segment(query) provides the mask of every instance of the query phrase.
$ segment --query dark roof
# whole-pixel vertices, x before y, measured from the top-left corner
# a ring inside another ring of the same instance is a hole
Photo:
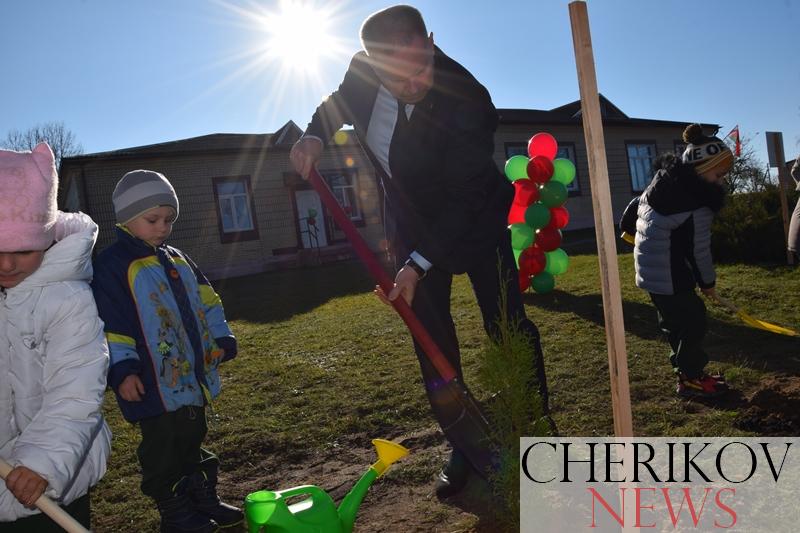
[[[154,156],[169,155],[189,155],[199,153],[207,154],[249,151],[260,152],[273,148],[288,150],[301,135],[303,131],[291,120],[272,134],[248,134],[218,133],[148,145],[80,155],[64,158],[64,162],[103,158]]]
[[[208,154],[238,152],[251,152],[260,153],[268,149],[288,150],[304,132],[291,120],[272,134],[247,134],[217,133],[185,139],[110,151],[71,156],[63,159],[62,164],[102,158],[119,158],[148,156]],[[579,100],[548,110],[498,108],[499,120],[503,124],[580,124],[582,112]],[[599,97],[601,113],[604,123],[609,123],[636,126],[666,126],[683,128],[688,123],[661,120],[630,118],[601,94]],[[719,128],[714,124],[702,124],[710,128]]]
[[[500,123],[505,124],[577,124],[581,122],[582,112],[580,99],[565,105],[548,110],[520,109],[512,109],[504,108],[498,109]],[[671,121],[651,119],[631,118],[623,112],[608,99],[601,94],[599,96],[601,117],[604,123],[615,124],[628,124],[634,126],[657,126],[684,127],[690,123],[686,122]],[[710,128],[720,128],[715,124],[702,124]]]

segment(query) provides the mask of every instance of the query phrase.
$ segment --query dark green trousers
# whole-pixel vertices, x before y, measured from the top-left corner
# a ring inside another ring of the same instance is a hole
[[[65,531],[44,513],[35,515],[17,520],[14,522],[0,522],[0,533],[62,533]],[[88,493],[69,504],[61,507],[88,530],[90,527],[90,497]]]
[[[658,323],[660,328],[666,335],[671,348],[670,361],[674,369],[685,374],[689,378],[695,378],[701,375],[709,359],[702,347],[702,342],[707,330],[706,308],[704,303],[695,290],[691,290],[672,295],[649,294],[658,312]]]
[[[146,495],[158,501],[174,496],[173,488],[184,476],[188,476],[195,472],[217,467],[219,462],[216,456],[201,446],[207,432],[204,407],[184,406],[176,411],[139,421],[142,437],[137,453],[142,471],[141,491]]]

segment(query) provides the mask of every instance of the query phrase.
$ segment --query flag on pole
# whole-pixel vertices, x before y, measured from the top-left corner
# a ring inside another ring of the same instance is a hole
[[[734,150],[734,154],[737,158],[741,155],[741,146],[739,130],[738,123],[726,136],[723,140],[730,140],[730,142],[733,146]]]

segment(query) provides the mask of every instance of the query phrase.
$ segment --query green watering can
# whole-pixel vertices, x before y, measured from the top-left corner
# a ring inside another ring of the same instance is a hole
[[[245,515],[247,520],[249,533],[351,533],[360,504],[373,482],[387,470],[389,466],[410,452],[401,445],[382,439],[375,439],[371,441],[376,449],[378,459],[360,479],[342,501],[337,509],[331,497],[320,488],[312,485],[306,485],[279,491],[259,491],[249,494],[245,500]],[[306,495],[306,499],[290,505],[286,503],[289,498]]]

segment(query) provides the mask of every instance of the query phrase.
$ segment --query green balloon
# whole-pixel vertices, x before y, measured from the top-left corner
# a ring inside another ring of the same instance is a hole
[[[558,158],[553,161],[554,169],[552,180],[564,184],[565,186],[570,184],[574,180],[576,172],[575,166],[570,159]]]
[[[569,260],[568,256],[564,250],[560,248],[553,251],[545,253],[546,261],[545,271],[553,275],[553,276],[562,274],[567,271]]]
[[[527,167],[529,159],[523,155],[515,155],[508,159],[505,165],[505,173],[509,181],[513,182],[519,179],[523,179],[528,178],[527,171]]]
[[[546,271],[544,271],[534,276],[531,280],[531,286],[536,292],[541,294],[546,293],[552,291],[555,285],[555,280],[552,274]]]
[[[527,248],[533,244],[534,236],[534,230],[526,224],[520,223],[510,225],[511,233],[512,249],[521,251]]]
[[[515,249],[512,245],[512,251],[514,255],[515,259],[515,263],[519,269],[519,258],[523,250],[519,249]]]
[[[525,212],[525,223],[533,229],[541,229],[549,223],[551,215],[549,208],[539,201],[537,201],[528,207]]]
[[[551,180],[544,184],[540,190],[540,201],[549,208],[561,206],[567,200],[567,190],[565,185],[560,182]]]

